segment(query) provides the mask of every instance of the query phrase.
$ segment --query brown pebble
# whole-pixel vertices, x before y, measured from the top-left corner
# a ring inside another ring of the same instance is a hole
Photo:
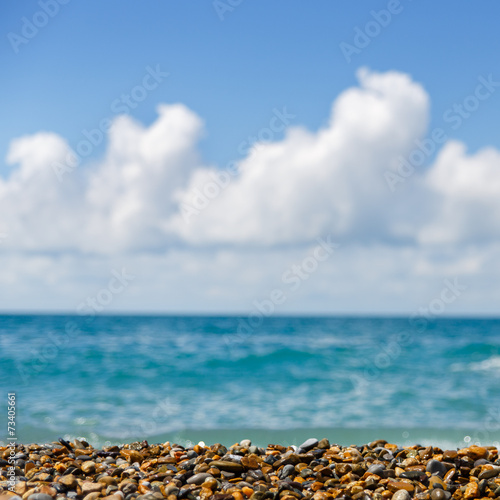
[[[387,488],[394,493],[395,492],[402,489],[407,491],[411,493],[413,492],[415,488],[414,488],[413,484],[401,481],[389,481],[387,485]]]
[[[94,474],[96,469],[95,464],[93,461],[86,461],[81,465],[81,469],[84,473],[89,475]]]
[[[46,494],[54,498],[56,497],[57,493],[57,492],[53,487],[46,485],[42,485],[42,486],[38,488],[38,492]]]
[[[471,499],[480,497],[479,492],[479,488],[477,483],[473,482],[467,484],[466,489],[464,493],[464,498],[467,499]]]
[[[82,491],[83,496],[84,495],[88,495],[86,494],[97,492],[101,492],[104,487],[104,486],[101,482],[95,483],[91,481],[83,481],[80,486]]]
[[[76,488],[78,484],[77,480],[75,476],[71,474],[67,474],[69,475],[61,476],[58,482],[73,490]]]
[[[96,499],[100,497],[100,492],[93,492],[86,495],[83,500],[98,500]]]
[[[118,483],[117,479],[114,477],[108,476],[106,475],[99,478],[99,481],[107,486],[112,485],[117,485]]]
[[[431,476],[429,479],[429,489],[435,488],[437,484],[438,486],[437,487],[441,486],[445,491],[447,489],[447,485],[446,484],[439,476],[435,475],[436,476]]]
[[[467,448],[465,448],[458,450],[458,456],[465,456],[469,457],[474,460],[477,460],[483,458],[487,458],[488,454],[489,454],[488,450],[486,448],[473,445]]]

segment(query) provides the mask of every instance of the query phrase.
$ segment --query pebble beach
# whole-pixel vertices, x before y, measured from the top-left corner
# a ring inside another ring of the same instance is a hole
[[[437,500],[491,498],[500,496],[500,462],[497,448],[492,446],[471,446],[460,449],[444,450],[437,447],[416,445],[403,447],[380,440],[360,446],[339,446],[326,439],[309,438],[299,446],[269,444],[266,448],[254,446],[250,440],[243,440],[229,447],[219,444],[208,445],[203,442],[186,447],[175,443],[151,444],[145,441],[96,449],[84,440],[67,441],[63,439],[49,444],[31,444],[0,447],[0,499],[23,500],[81,499],[86,500],[159,500],[165,498],[169,500],[299,500],[303,499],[324,500],[336,498],[359,500]]]

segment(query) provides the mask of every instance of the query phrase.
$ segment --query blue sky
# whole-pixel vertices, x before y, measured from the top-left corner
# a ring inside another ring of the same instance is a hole
[[[183,180],[179,188],[188,192],[212,168],[224,169],[231,160],[247,161],[255,173],[269,166],[269,162],[256,163],[240,150],[242,142],[267,128],[277,109],[292,114],[291,124],[272,132],[271,145],[293,148],[294,140],[286,142],[289,127],[313,134],[330,125],[332,104],[349,89],[360,87],[358,69],[365,67],[374,74],[405,73],[412,81],[401,84],[409,94],[397,106],[416,99],[407,120],[410,137],[400,150],[387,153],[389,159],[409,153],[408,144],[437,127],[444,128],[448,141],[459,141],[466,149],[452,157],[483,164],[485,173],[495,171],[496,157],[474,157],[486,147],[499,148],[500,92],[494,92],[455,129],[442,116],[474,93],[482,79],[500,80],[498,22],[500,7],[496,2],[373,1],[368,4],[343,1],[303,1],[223,0],[216,5],[230,7],[219,16],[213,2],[94,1],[60,3],[56,0],[4,2],[0,19],[2,75],[0,86],[2,118],[0,125],[0,175],[6,183],[15,170],[33,171],[26,158],[31,156],[52,158],[66,146],[72,149],[103,120],[119,117],[111,104],[142,82],[150,66],[169,74],[130,111],[130,117],[147,128],[157,123],[159,104],[182,104],[184,111],[165,111],[164,131],[183,130],[177,140],[190,137],[175,175]],[[129,198],[116,202],[116,220],[126,220],[123,205],[140,204],[142,219],[120,225],[115,240],[124,244],[88,245],[88,240],[114,233],[82,203],[66,222],[49,214],[71,213],[65,198],[86,191],[81,178],[107,160],[108,140],[101,141],[60,193],[30,205],[33,195],[56,192],[56,184],[34,183],[17,191],[13,180],[0,201],[8,244],[3,246],[4,266],[21,266],[17,279],[4,278],[4,309],[73,310],[80,301],[106,284],[111,270],[126,264],[141,270],[134,291],[116,298],[107,310],[135,309],[142,311],[241,311],[252,309],[253,299],[267,296],[292,262],[301,262],[317,239],[329,233],[327,204],[307,213],[317,197],[305,195],[294,220],[308,220],[295,232],[283,228],[283,239],[270,237],[287,224],[278,213],[287,211],[280,198],[235,210],[234,221],[222,221],[220,214],[233,213],[234,200],[256,199],[251,188],[242,184],[197,230],[178,229],[170,211],[145,206],[153,188],[133,192],[120,181],[109,193],[130,192]],[[500,268],[493,261],[496,219],[479,231],[475,221],[496,208],[484,199],[487,179],[474,192],[486,205],[478,209],[475,200],[465,213],[450,217],[450,207],[463,207],[459,186],[424,222],[405,215],[435,204],[436,188],[450,171],[443,163],[432,178],[420,180],[425,168],[419,170],[414,191],[405,185],[402,197],[413,202],[396,201],[378,214],[379,200],[350,216],[341,225],[333,215],[332,232],[347,255],[358,251],[381,257],[369,267],[381,272],[358,274],[355,261],[346,260],[316,274],[281,311],[328,312],[408,313],[431,301],[449,277],[467,275],[474,290],[455,312],[453,303],[446,312],[495,313],[497,296],[491,296],[491,278]],[[107,200],[106,187],[121,176],[116,158],[90,182],[94,190],[88,196]],[[362,188],[337,206],[357,206],[375,195],[367,175]],[[19,41],[27,22],[44,19],[43,6],[55,14],[25,43]],[[293,191],[285,176],[273,185],[265,172],[257,192]],[[341,44],[356,45],[356,33],[378,31],[347,61]],[[92,229],[81,242],[71,231],[71,219]],[[119,145],[139,137],[130,124],[122,127]],[[370,82],[365,87],[377,93],[381,84],[390,102],[391,83]],[[403,214],[390,230],[381,220],[394,210]],[[386,26],[376,25],[377,12],[394,10]],[[26,141],[12,154],[13,143],[20,137],[39,137],[38,143]],[[153,221],[166,234],[138,233]],[[434,236],[450,226],[456,223],[456,231],[440,240]],[[234,282],[234,272],[248,268],[251,276]],[[146,249],[127,242],[132,233],[145,242]],[[425,157],[427,169],[438,163],[436,153]],[[179,192],[167,190],[163,200],[173,203]],[[268,220],[278,221],[277,226],[259,232]],[[417,271],[408,271],[407,260],[420,263]],[[328,161],[313,174],[318,178],[328,169]],[[53,203],[45,218],[39,219],[41,209]],[[316,215],[320,230],[308,232]],[[212,275],[207,270],[215,260],[219,270]],[[164,251],[163,268],[153,261]],[[248,233],[233,237],[248,222]],[[61,241],[46,235],[59,230]],[[255,214],[261,211],[270,214],[260,221]],[[377,144],[370,142],[374,155],[380,154]],[[388,284],[380,298],[373,293]],[[30,230],[30,224],[44,232],[39,235]],[[343,182],[341,176],[330,181],[337,186]],[[167,188],[175,181],[161,177]],[[413,283],[412,290],[404,290],[404,283]],[[346,98],[346,107],[358,105]]]
[[[401,0],[402,9],[371,43],[347,63],[339,46],[342,42],[353,43],[355,26],[362,28],[372,19],[370,12],[387,8],[388,1],[376,1],[365,7],[357,2],[317,1],[313,9],[308,2],[245,0],[220,20],[211,1],[198,2],[195,9],[190,2],[143,2],[115,1],[99,2],[91,0],[83,3],[72,1],[60,6],[58,14],[15,54],[6,35],[11,32],[20,34],[24,16],[31,20],[40,7],[36,1],[6,2],[0,20],[3,77],[0,83],[3,121],[0,130],[0,153],[5,158],[11,139],[45,129],[63,135],[72,144],[81,139],[81,129],[94,127],[102,118],[111,115],[110,102],[137,84],[147,65],[158,64],[172,76],[131,114],[145,124],[154,121],[157,102],[183,102],[206,121],[208,131],[200,146],[208,162],[223,164],[238,156],[237,147],[241,140],[254,133],[268,120],[269,109],[287,105],[307,128],[316,129],[326,121],[331,102],[338,93],[355,83],[355,70],[362,65],[380,71],[395,69],[408,73],[425,87],[432,99],[432,118],[437,123],[446,109],[471,91],[479,74],[495,73],[500,44],[496,29],[500,6],[494,1],[484,1],[479,5],[463,1],[449,3]],[[500,109],[500,99],[495,99],[482,108],[453,136],[467,142],[472,151],[486,145],[499,145],[497,119]]]

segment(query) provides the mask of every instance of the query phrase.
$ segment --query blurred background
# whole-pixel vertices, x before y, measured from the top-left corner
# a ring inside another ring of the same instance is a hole
[[[231,442],[248,437],[261,444],[273,439],[298,444],[312,433],[345,444],[383,438],[401,443],[430,442],[451,446],[498,442],[498,407],[500,268],[500,140],[498,134],[500,95],[498,3],[380,0],[366,4],[335,2],[213,0],[196,3],[132,1],[8,0],[1,6],[0,162],[0,388],[18,393],[20,439],[31,442],[81,435],[97,445],[141,438]]]

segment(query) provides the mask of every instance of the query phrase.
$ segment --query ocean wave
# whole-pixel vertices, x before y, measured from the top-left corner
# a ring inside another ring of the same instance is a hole
[[[451,370],[455,372],[472,371],[500,371],[500,356],[493,356],[489,358],[478,362],[464,363],[455,363],[451,365]]]

